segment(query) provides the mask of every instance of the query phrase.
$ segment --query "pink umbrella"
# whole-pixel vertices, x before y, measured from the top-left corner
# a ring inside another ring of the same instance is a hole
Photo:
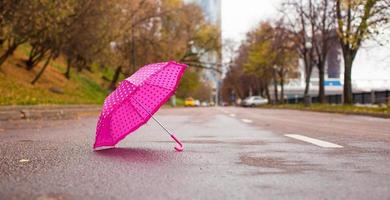
[[[95,150],[102,149],[109,147],[113,147],[121,140],[147,122],[151,118],[156,121],[173,140],[178,144],[175,148],[178,151],[183,151],[183,144],[159,122],[153,115],[174,93],[183,74],[187,66],[173,61],[169,62],[157,63],[147,65],[141,68],[131,76],[120,83],[116,90],[111,93],[104,101],[103,109],[100,115],[97,125],[95,142],[93,147]]]

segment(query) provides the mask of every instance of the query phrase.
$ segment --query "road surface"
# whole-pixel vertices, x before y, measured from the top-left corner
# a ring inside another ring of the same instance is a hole
[[[114,149],[95,152],[91,149],[95,135],[96,116],[72,120],[0,122],[0,199],[174,199],[390,199],[390,120],[368,117],[285,110],[275,110],[227,107],[217,108],[181,108],[160,110],[155,116],[184,141],[185,151],[180,153],[172,151],[174,145],[161,129],[152,121],[127,137]]]

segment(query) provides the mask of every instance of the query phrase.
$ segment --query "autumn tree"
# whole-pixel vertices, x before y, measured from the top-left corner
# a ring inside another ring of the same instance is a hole
[[[89,42],[89,45],[84,46],[90,54],[96,53],[92,47],[96,44],[100,44],[99,41],[92,42],[94,38],[83,38],[83,33],[88,33],[88,26],[92,20],[88,21],[89,19],[81,16],[88,16],[88,11],[95,11],[100,8],[100,12],[91,12],[96,16],[103,16],[103,10],[104,8],[101,3],[96,3],[90,0],[82,0],[82,1],[50,2],[42,1],[40,6],[42,7],[42,18],[46,22],[41,24],[47,28],[45,28],[37,34],[29,38],[29,42],[32,47],[30,51],[29,57],[26,61],[27,70],[33,69],[41,60],[46,59],[46,60],[36,76],[31,83],[35,84],[44,72],[51,60],[56,58],[63,52],[67,45],[73,45],[71,40],[77,38],[79,44],[84,44]],[[85,63],[88,61],[85,57],[81,56],[80,51],[85,49],[77,49],[75,45],[73,49],[75,55],[78,53],[78,58]],[[75,25],[83,26],[84,29],[78,31],[77,34],[74,35]],[[99,35],[100,31],[97,29],[92,35]],[[93,23],[94,28],[99,28],[99,23]],[[71,58],[68,54],[68,62]],[[98,39],[102,40],[104,38],[100,37]],[[103,20],[99,20],[100,23]]]
[[[7,58],[11,56],[16,49],[22,44],[27,42],[31,36],[42,30],[37,28],[36,24],[38,16],[30,13],[40,13],[42,10],[36,2],[26,1],[4,0],[0,4],[0,26],[1,24],[0,31],[2,43],[4,47],[2,54],[0,56],[0,66],[5,62]]]
[[[258,77],[253,74],[245,73],[244,70],[244,66],[247,61],[250,43],[247,41],[240,45],[236,53],[235,52],[232,42],[231,42],[230,47],[224,50],[231,54],[232,62],[228,66],[228,70],[223,81],[221,92],[223,97],[224,101],[231,103],[236,103],[232,101],[231,96],[235,95],[236,98],[243,99],[254,94],[264,96],[270,100],[270,97],[268,89],[268,83],[266,83],[264,79]],[[225,49],[227,45],[228,46],[225,40]]]
[[[337,33],[343,54],[344,62],[344,90],[343,95],[345,104],[352,104],[352,78],[351,78],[353,63],[357,53],[365,40],[372,38],[382,31],[384,27],[389,24],[390,16],[390,1],[386,0],[336,0],[336,5]]]
[[[106,60],[111,60],[115,55],[110,46],[111,42],[117,35],[120,27],[116,19],[118,19],[118,8],[110,5],[109,3],[104,1],[96,2],[93,0],[79,0],[74,7],[74,13],[66,22],[62,36],[63,43],[61,46],[61,51],[66,58],[67,64],[65,75],[67,79],[69,79],[72,66],[76,67],[78,72],[87,67],[94,61],[101,63],[109,62]]]
[[[289,77],[296,69],[298,64],[297,61],[297,55],[295,51],[294,43],[290,39],[291,35],[289,31],[283,27],[283,21],[281,20],[273,24],[264,21],[252,34],[252,42],[249,49],[248,55],[248,59],[245,65],[245,69],[247,73],[253,74],[263,79],[267,80],[266,82],[272,83],[274,90],[274,98],[276,102],[284,103],[284,85]],[[278,94],[278,89],[280,86],[280,97]]]

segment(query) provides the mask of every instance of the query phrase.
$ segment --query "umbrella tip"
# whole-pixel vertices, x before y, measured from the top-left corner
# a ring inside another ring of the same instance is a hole
[[[184,150],[184,147],[182,143],[178,140],[174,134],[171,134],[171,137],[174,139],[177,144],[174,148],[176,151],[180,152]]]
[[[115,148],[115,146],[101,146],[97,147],[95,147],[94,146],[93,151],[99,151],[109,149]]]
[[[183,151],[184,149],[184,147],[182,145],[178,145],[174,147],[175,150],[179,152]]]

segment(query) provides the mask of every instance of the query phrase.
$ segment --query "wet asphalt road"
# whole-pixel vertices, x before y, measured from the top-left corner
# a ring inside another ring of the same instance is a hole
[[[184,141],[185,151],[180,153],[172,151],[174,145],[161,129],[152,121],[122,141],[116,149],[94,152],[91,148],[93,143],[96,121],[96,117],[91,117],[72,120],[0,122],[0,199],[243,199],[390,199],[390,120],[368,117],[282,110],[251,109],[239,108],[180,108],[176,109],[162,109],[156,116]],[[344,148],[327,148],[285,136],[285,134],[297,134],[337,144]]]

